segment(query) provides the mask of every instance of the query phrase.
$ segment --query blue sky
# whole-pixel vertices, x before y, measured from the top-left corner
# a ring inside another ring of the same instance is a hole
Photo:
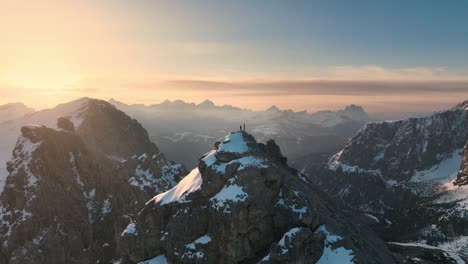
[[[121,7],[137,16],[143,16],[146,23],[139,36],[150,42],[160,39],[164,41],[185,42],[224,43],[265,49],[265,54],[257,54],[257,64],[265,64],[280,62],[294,67],[311,66],[315,67],[343,65],[376,65],[393,68],[420,67],[443,67],[455,71],[466,70],[468,58],[468,1],[273,1],[141,1],[137,6],[132,2],[128,2]],[[161,24],[166,26],[166,30],[160,28]]]

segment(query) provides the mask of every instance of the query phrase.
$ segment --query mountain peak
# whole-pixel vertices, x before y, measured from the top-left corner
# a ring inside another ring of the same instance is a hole
[[[468,100],[466,100],[453,107],[452,110],[468,110]]]
[[[353,240],[347,239],[349,227],[345,227],[351,220],[344,221],[339,213],[332,213],[326,201],[321,199],[319,193],[312,190],[306,179],[293,170],[288,168],[285,162],[278,162],[280,154],[279,148],[272,140],[265,144],[257,143],[254,137],[242,130],[231,133],[215,142],[214,149],[201,158],[199,164],[173,188],[154,197],[122,234],[123,262],[134,263],[147,260],[166,259],[171,263],[183,263],[195,261],[206,263],[271,263],[300,263],[305,259],[315,262],[320,259],[324,250],[330,250],[324,240],[336,238],[346,244],[346,260],[375,259],[375,255],[369,257],[368,249],[360,248],[360,242],[354,244]],[[388,259],[386,247],[376,238],[372,243],[363,243],[375,248],[369,252],[378,252],[380,259]],[[364,230],[360,230],[359,239],[367,240],[373,236]],[[330,259],[334,263],[340,263],[339,259]]]
[[[364,110],[362,106],[354,105],[356,104],[352,104],[350,105],[345,107],[344,111],[346,112],[347,111],[353,111],[360,112],[364,112]]]
[[[266,110],[268,112],[277,112],[282,111],[275,105],[273,105]]]
[[[203,103],[198,104],[199,107],[206,108],[211,108],[215,106],[215,104],[211,101],[207,99],[202,102]]]
[[[138,122],[104,101],[85,98],[38,113],[35,120],[29,118],[28,121],[44,121],[40,117],[47,116],[47,122],[38,122],[42,125],[21,125],[21,132],[8,163],[5,189],[0,191],[0,263],[95,263],[99,262],[110,263],[116,254],[116,241],[128,221],[139,211],[138,207],[156,194],[173,187],[181,176],[186,174],[184,166],[168,161],[150,140],[146,131]],[[75,129],[69,118],[70,113],[80,112],[81,125]],[[57,128],[50,128],[41,124],[52,124],[51,118],[62,114],[68,115],[57,120]],[[43,248],[48,248],[48,254],[43,254]]]

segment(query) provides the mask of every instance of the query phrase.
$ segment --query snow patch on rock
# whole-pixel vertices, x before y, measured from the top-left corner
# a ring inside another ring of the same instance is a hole
[[[137,235],[137,233],[136,224],[134,222],[130,222],[132,223],[129,223],[124,231],[123,231],[121,235],[123,236],[127,234],[136,235]]]
[[[206,244],[210,242],[211,241],[211,237],[209,235],[205,235],[200,237],[191,243],[190,244],[186,244],[186,248],[194,250],[196,249],[196,244]]]
[[[219,143],[218,152],[222,152],[235,153],[242,154],[247,152],[249,148],[248,147],[246,141],[244,140],[243,133],[239,131],[240,132],[233,132],[225,137],[218,140]]]
[[[219,210],[223,208],[225,208],[229,201],[230,202],[243,202],[248,198],[248,194],[244,192],[243,187],[236,184],[235,182],[235,178],[230,178],[227,183],[215,196],[210,199],[211,205],[211,206],[217,210]],[[229,210],[227,211],[224,212],[229,212]]]
[[[168,263],[167,259],[165,255],[160,255],[156,257],[145,261],[140,262],[137,264],[168,264]]]
[[[202,179],[200,171],[199,171],[198,167],[194,169],[185,177],[173,188],[167,191],[156,196],[148,202],[148,203],[153,201],[158,204],[162,205],[171,203],[176,201],[180,203],[190,202],[186,199],[187,195],[200,189],[202,184]]]
[[[292,247],[292,243],[288,243],[293,240],[297,233],[301,231],[301,229],[296,227],[291,229],[284,234],[278,243],[278,246],[281,247],[281,251],[280,253],[284,255],[285,254],[289,251],[289,248]],[[286,247],[286,242],[289,246],[289,247]]]
[[[438,164],[434,166],[429,169],[421,171],[417,171],[411,179],[412,182],[438,182],[445,181],[448,179],[452,179],[456,178],[461,162],[461,158],[463,149],[456,150],[445,159]]]
[[[344,239],[342,237],[327,230],[325,225],[321,225],[315,232],[316,233],[323,232],[326,236],[324,243],[324,249],[323,253],[321,257],[317,262],[317,264],[323,264],[338,263],[343,264],[350,263],[354,263],[353,258],[354,260],[353,254],[354,255],[353,251],[349,249],[345,249],[344,247],[334,247],[333,243],[335,243]]]

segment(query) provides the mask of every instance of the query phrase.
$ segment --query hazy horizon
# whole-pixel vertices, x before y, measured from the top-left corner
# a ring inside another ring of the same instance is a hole
[[[269,0],[268,5],[261,1],[200,1],[194,2],[154,1],[129,2],[125,1],[55,1],[28,2],[5,0],[0,11],[0,57],[0,104],[20,101],[38,110],[84,96],[106,99],[113,98],[129,103],[149,104],[178,99],[190,102],[200,102],[207,98],[221,105],[227,104],[259,111],[273,105],[297,111],[336,110],[350,104],[362,105],[368,112],[391,114],[431,112],[448,108],[468,98],[468,30],[467,4],[393,1],[384,3],[369,1],[354,3],[334,1],[300,1],[293,3]]]

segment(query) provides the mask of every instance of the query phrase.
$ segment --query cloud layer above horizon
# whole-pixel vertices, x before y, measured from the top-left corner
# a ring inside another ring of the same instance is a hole
[[[276,103],[284,108],[315,110],[339,108],[349,103],[358,103],[373,111],[428,111],[446,107],[467,98],[468,68],[468,15],[468,3],[457,2],[397,1],[293,1],[227,1],[146,1],[103,0],[63,1],[58,0],[30,1],[5,0],[0,11],[0,102],[22,101],[38,108],[46,107],[82,96],[105,98],[115,97],[130,103],[156,103],[167,98],[198,102],[208,98],[223,104],[231,104],[258,110]]]

